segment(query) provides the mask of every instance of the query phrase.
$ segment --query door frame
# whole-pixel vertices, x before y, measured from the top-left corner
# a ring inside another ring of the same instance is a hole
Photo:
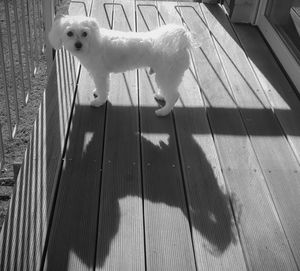
[[[260,0],[260,5],[259,3],[258,11],[255,23],[259,28],[263,35],[266,39],[272,49],[293,83],[300,94],[300,62],[288,47],[288,45],[282,39],[277,31],[272,25],[265,15],[267,6],[268,0]]]

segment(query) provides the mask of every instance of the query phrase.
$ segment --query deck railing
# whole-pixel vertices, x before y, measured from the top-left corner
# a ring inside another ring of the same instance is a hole
[[[13,194],[10,201],[4,224],[0,233],[0,270],[38,270],[46,255],[42,254],[47,243],[48,228],[51,223],[55,202],[56,194],[59,183],[59,178],[63,165],[65,151],[67,147],[67,135],[71,129],[70,120],[76,110],[75,105],[78,98],[76,95],[78,78],[81,70],[78,62],[64,49],[57,50],[54,55],[46,37],[56,14],[68,12],[72,15],[87,15],[91,13],[92,0],[75,1],[65,0],[60,1],[52,0],[33,0],[40,1],[41,23],[44,38],[43,42],[45,45],[42,53],[47,63],[47,83],[41,97],[40,105],[31,130],[31,135],[28,142],[27,149],[24,154],[24,159],[17,176]],[[1,149],[6,147],[5,141],[0,145]],[[23,257],[14,258],[15,254]],[[33,1],[31,0],[15,0],[19,1]],[[0,0],[0,1],[15,1],[13,0]],[[30,76],[34,77],[32,71]]]
[[[48,43],[46,36],[52,23],[55,11],[59,6],[64,13],[70,3],[70,0],[0,0],[0,170],[2,169],[7,159],[6,151],[8,143],[14,139],[20,125],[20,114],[22,114],[22,109],[27,105],[32,88],[32,84],[33,80],[39,80],[35,76],[40,64],[41,56],[45,62],[49,71],[53,61],[53,57],[52,50]]]
[[[14,138],[18,129],[20,122],[20,109],[26,105],[32,88],[32,80],[39,66],[39,61],[44,51],[44,29],[45,31],[44,23],[43,2],[40,0],[2,0],[0,3],[0,93],[0,168],[3,167],[5,160],[5,143]]]

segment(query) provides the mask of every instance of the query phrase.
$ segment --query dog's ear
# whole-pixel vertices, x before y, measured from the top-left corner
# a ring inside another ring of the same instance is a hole
[[[96,34],[99,30],[99,25],[96,19],[91,17],[88,18],[89,26],[89,27],[92,31],[92,32]]]
[[[57,50],[61,48],[62,46],[62,37],[64,28],[64,24],[63,22],[65,17],[64,16],[60,16],[54,20],[53,24],[49,33],[48,36],[49,41],[52,47]]]

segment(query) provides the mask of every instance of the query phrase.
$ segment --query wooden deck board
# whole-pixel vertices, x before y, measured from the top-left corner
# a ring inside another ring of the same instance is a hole
[[[273,252],[267,252],[266,255],[261,255],[262,248],[268,243],[268,249],[280,251],[282,240],[286,245],[285,250],[289,251],[287,242],[276,215],[274,212],[273,205],[266,186],[264,182],[264,177],[261,171],[250,141],[248,137],[234,98],[226,81],[226,76],[222,70],[222,64],[217,56],[213,51],[214,45],[210,40],[208,36],[203,41],[203,45],[200,50],[195,56],[195,62],[198,63],[197,67],[201,85],[209,107],[207,109],[212,129],[215,134],[215,140],[222,165],[225,178],[233,195],[236,195],[232,199],[236,218],[239,224],[242,243],[246,248],[245,255],[250,258],[248,263],[255,269],[274,268],[274,261]],[[195,10],[188,8],[183,8],[183,15],[188,25],[193,30],[199,29],[202,21],[205,29],[205,20],[202,16],[201,10],[197,7]],[[217,27],[217,23],[211,15],[210,30],[213,31]],[[212,109],[210,107],[221,107],[225,109],[223,114]],[[192,24],[191,18],[197,17],[196,10],[198,10],[198,24]],[[281,242],[274,242],[274,238],[277,234],[279,229]],[[269,228],[268,219],[273,220],[274,229]],[[227,136],[226,129],[230,129],[235,136]],[[228,107],[235,108],[235,111],[226,112]],[[287,259],[287,266],[289,266],[290,261],[288,252]],[[261,238],[265,238],[265,243],[261,242]],[[201,35],[208,35],[208,31],[205,32]],[[222,34],[218,29],[214,32]],[[234,204],[236,199],[239,204]],[[253,209],[256,205],[257,210]],[[241,212],[239,216],[239,207]],[[261,221],[262,217],[265,222]]]
[[[92,267],[94,262],[94,255],[97,218],[98,194],[100,182],[100,173],[102,153],[104,115],[104,108],[96,115],[94,111],[90,108],[88,95],[84,90],[93,87],[87,74],[84,70],[81,75],[85,79],[80,81],[74,112],[71,131],[69,137],[69,143],[66,156],[63,167],[52,226],[47,251],[46,262],[44,266],[44,270],[57,270],[61,268],[64,270],[83,270],[86,265]],[[84,119],[88,116],[88,120]]]
[[[60,161],[72,105],[72,89],[68,84],[76,78],[73,73],[56,83],[60,90],[58,97],[47,97],[53,111],[42,105],[35,127],[3,234],[0,270],[40,270],[41,264],[44,270],[283,270],[299,270],[299,176],[299,147],[300,125],[298,119],[300,110],[299,101],[255,28],[251,27],[231,26],[220,7],[188,2],[111,0],[107,1],[93,1],[92,15],[99,20],[101,27],[113,27],[120,30],[147,31],[165,23],[183,23],[196,34],[201,47],[192,49],[191,69],[186,72],[180,87],[181,96],[171,115],[158,119],[153,112],[159,107],[153,97],[156,86],[154,78],[145,68],[111,76],[111,88],[108,105],[95,109],[89,106],[94,85],[86,70],[81,70],[64,158]],[[60,50],[61,57],[56,68],[62,73],[69,69],[72,60]],[[83,4],[73,2],[72,12],[84,13]],[[56,183],[50,182],[59,176],[57,195],[55,191]],[[53,112],[55,103],[60,106],[58,112]],[[50,127],[56,130],[48,135]]]
[[[251,65],[271,104],[272,108],[278,119],[292,146],[299,161],[300,161],[300,140],[299,136],[300,132],[299,122],[300,116],[300,109],[299,100],[294,90],[288,81],[262,37],[256,28],[250,27],[248,26],[234,25],[234,28],[250,61]]]
[[[138,109],[137,71],[135,70],[120,74],[115,74],[111,75],[111,82],[109,98],[109,102],[107,106],[103,163],[102,184],[101,188],[100,207],[96,261],[96,270],[123,270],[134,271],[145,270],[144,247],[143,218],[142,185],[140,163],[140,147]],[[113,28],[119,30],[130,31],[134,24],[134,3],[126,1],[117,0],[114,6],[107,6],[108,13],[113,12]],[[94,8],[97,19],[101,17],[100,13],[102,6],[98,5]]]
[[[299,197],[300,189],[299,176],[300,140],[299,136],[300,132],[299,128],[300,107],[300,103],[294,91],[287,80],[259,34],[251,29],[239,27],[235,27],[246,53],[250,56],[252,66],[273,107],[274,112],[278,119],[292,148],[285,143],[277,144],[273,137],[272,144],[276,144],[276,151],[268,156],[270,159],[269,172],[272,183],[277,179],[277,186],[274,191],[281,194],[278,196],[273,196],[280,201],[277,205],[282,218],[285,230],[289,232],[287,234],[299,267],[300,263],[300,242],[298,238],[299,234],[299,227],[295,225],[300,225],[299,216],[299,207],[300,201]],[[252,43],[246,40],[249,38],[262,49],[262,52],[253,52],[254,49]],[[293,149],[298,162],[293,157],[291,148]],[[244,30],[248,31],[249,35],[246,39]],[[281,109],[285,109],[288,113],[284,114]],[[280,162],[273,161],[280,159]],[[284,135],[281,140],[284,141]],[[265,63],[266,67],[261,63]],[[268,75],[272,72],[272,76]],[[284,182],[284,190],[282,185]],[[292,221],[296,219],[299,221]]]
[[[238,239],[238,235],[229,201],[230,196],[226,188],[220,166],[210,129],[204,105],[193,66],[191,62],[191,70],[186,72],[180,89],[181,97],[174,110],[175,121],[186,187],[193,232],[193,240],[197,265],[198,270],[246,270],[245,262],[240,243]],[[173,23],[182,24],[178,6],[182,6],[186,3],[179,3],[159,2],[158,5],[162,20],[166,23]],[[211,253],[213,251],[217,253],[218,257]],[[200,108],[200,110],[195,110],[195,108]]]
[[[271,107],[251,68],[242,48],[228,20],[223,11],[215,9],[211,9],[213,21],[208,22],[209,25],[214,24],[216,27],[215,18],[219,21],[222,26],[226,31],[213,31],[219,53],[231,85],[232,90],[243,119],[244,125],[249,132],[252,145],[270,191],[285,232],[293,249],[294,255],[298,255],[298,264],[299,262],[299,253],[300,239],[296,238],[300,235],[300,209],[299,211],[300,201],[299,195],[300,187],[300,174],[299,165],[286,139],[277,119],[270,108]],[[252,114],[251,112],[242,110],[246,107],[262,109],[260,114]],[[287,265],[290,266],[293,261],[293,255],[287,256]],[[265,134],[269,135],[268,137],[262,136],[250,136],[253,134]],[[283,252],[278,252],[281,258]],[[222,40],[222,45],[219,41]],[[295,264],[294,269],[297,269]],[[230,48],[230,50],[223,49]]]
[[[86,70],[83,69],[80,77],[69,139],[67,151],[60,180],[60,185],[56,202],[56,207],[48,245],[44,270],[83,270],[87,267],[93,270],[96,240],[98,201],[99,196],[103,146],[103,134],[104,126],[105,108],[99,109],[96,116],[95,111],[89,105],[91,97],[91,91],[94,85]],[[102,14],[103,22],[105,21],[104,11]],[[84,121],[86,116],[89,121]],[[74,238],[75,235],[80,238]]]
[[[56,201],[54,214],[48,243],[46,250],[45,262],[43,264],[43,270],[82,270],[93,269],[96,240],[98,201],[102,159],[103,143],[103,131],[104,124],[105,108],[101,108],[96,115],[94,110],[90,107],[91,92],[87,91],[93,89],[94,85],[86,70],[82,69],[80,76],[69,135],[68,140],[66,155],[63,160],[63,166],[60,178]]]
[[[157,104],[153,97],[153,85],[156,88],[153,78],[143,69],[139,71],[139,88],[140,102],[142,162],[144,195],[145,232],[146,252],[146,261],[148,270],[195,270],[195,262],[191,239],[189,220],[188,217],[185,196],[178,152],[172,114],[164,118],[157,118],[152,110],[145,110],[148,106],[156,108]],[[138,2],[137,21],[137,31],[144,31],[152,30],[158,26],[158,19],[157,6],[152,2]]]

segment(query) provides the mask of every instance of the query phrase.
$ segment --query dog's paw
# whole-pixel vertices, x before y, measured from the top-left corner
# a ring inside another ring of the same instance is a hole
[[[164,97],[160,94],[155,94],[154,97],[155,101],[162,107],[165,106],[165,101]]]
[[[162,108],[161,108],[155,111],[156,116],[161,117],[167,116],[171,111],[173,109],[167,109],[164,107]]]
[[[99,107],[103,105],[104,103],[105,105],[106,100],[100,99],[101,98],[96,98],[90,102],[90,105],[93,107]]]

